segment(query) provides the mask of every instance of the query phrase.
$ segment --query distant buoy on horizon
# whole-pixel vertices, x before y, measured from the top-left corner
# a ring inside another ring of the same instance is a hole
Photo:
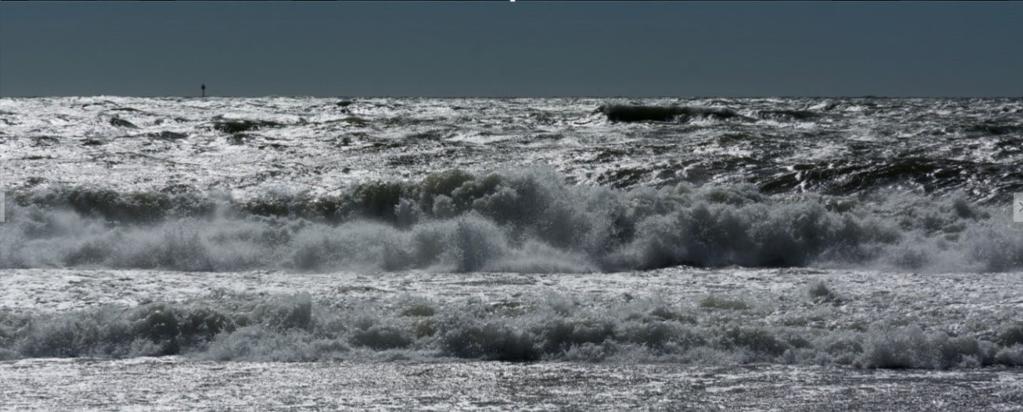
[[[204,83],[202,84],[201,85],[201,97],[205,97],[205,95],[206,87]]]

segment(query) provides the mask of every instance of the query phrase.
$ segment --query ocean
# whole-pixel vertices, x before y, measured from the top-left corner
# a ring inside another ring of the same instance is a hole
[[[1014,222],[1014,195],[1023,191],[1023,99],[783,98],[529,98],[150,98],[92,97],[0,98],[0,176],[5,192],[0,242],[0,409],[490,409],[1023,410],[1023,222]]]

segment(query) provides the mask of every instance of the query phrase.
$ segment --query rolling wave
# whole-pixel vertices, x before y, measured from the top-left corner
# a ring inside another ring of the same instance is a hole
[[[896,192],[885,195],[833,196],[810,194],[769,195],[750,185],[716,185],[623,189],[573,184],[553,170],[520,170],[476,175],[456,170],[433,174],[418,182],[388,181],[363,183],[334,196],[318,196],[307,192],[269,191],[238,200],[225,193],[197,192],[172,188],[158,192],[123,192],[91,187],[46,186],[18,192],[9,199],[7,223],[0,225],[0,268],[76,267],[159,268],[193,271],[228,271],[248,269],[319,271],[346,269],[397,271],[415,269],[438,271],[595,272],[653,269],[680,265],[769,267],[802,266],[895,268],[919,271],[1009,271],[1023,269],[1023,231],[1011,224],[1009,208],[974,203],[965,195],[936,198]]]
[[[0,311],[0,359],[47,357],[123,357],[181,355],[200,359],[250,361],[285,361],[458,358],[520,362],[541,360],[594,362],[637,361],[724,365],[758,362],[819,365],[841,365],[868,368],[972,368],[997,365],[1023,367],[1023,323],[977,324],[991,331],[949,335],[941,327],[925,329],[915,325],[900,325],[896,319],[881,319],[869,328],[849,327],[822,329],[796,323],[766,326],[742,319],[745,302],[706,298],[695,308],[666,304],[656,300],[637,300],[590,307],[553,295],[504,309],[472,301],[439,305],[423,298],[343,308],[312,301],[308,295],[263,297],[233,296],[179,303],[157,302],[132,307],[112,305],[81,311],[57,313],[16,313]]]

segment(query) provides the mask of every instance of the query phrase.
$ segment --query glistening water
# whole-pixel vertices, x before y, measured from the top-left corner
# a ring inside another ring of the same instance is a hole
[[[5,223],[0,226],[0,378],[9,389],[4,402],[15,408],[201,407],[588,408],[781,408],[1018,409],[1023,357],[1023,225],[1012,221],[1012,194],[1023,191],[1023,99],[517,99],[101,98],[0,98],[0,170],[7,186]],[[69,389],[83,376],[90,387]]]

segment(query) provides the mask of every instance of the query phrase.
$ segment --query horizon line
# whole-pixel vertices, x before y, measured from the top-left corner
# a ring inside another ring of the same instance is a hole
[[[105,97],[134,98],[179,98],[194,99],[241,98],[321,98],[325,99],[336,98],[360,99],[396,98],[449,99],[470,98],[489,99],[541,99],[546,98],[553,99],[566,98],[589,99],[650,99],[667,98],[690,99],[722,98],[731,99],[780,98],[842,98],[851,99],[860,98],[889,99],[963,99],[978,98],[1001,99],[1023,99],[1023,95],[875,95],[871,94],[857,95],[285,95],[277,94],[255,95],[133,95],[97,94],[95,95],[18,95],[8,96],[0,95],[0,99],[63,98]]]

